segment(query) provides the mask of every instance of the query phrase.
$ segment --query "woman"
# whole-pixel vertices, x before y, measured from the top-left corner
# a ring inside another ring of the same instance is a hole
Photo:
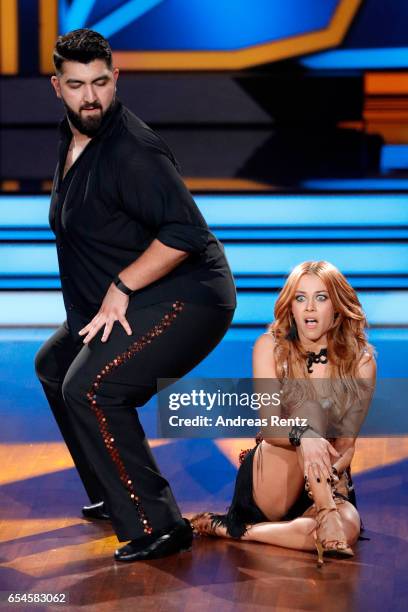
[[[191,522],[196,533],[268,543],[294,549],[318,551],[318,567],[323,564],[323,554],[339,557],[353,557],[352,546],[359,537],[361,525],[350,476],[350,465],[354,452],[356,438],[369,406],[375,382],[376,366],[372,347],[368,343],[364,332],[367,322],[356,293],[338,269],[327,261],[301,263],[291,273],[278,297],[275,307],[275,320],[256,342],[253,353],[253,373],[257,390],[265,390],[265,384],[278,384],[281,392],[281,416],[299,417],[297,425],[270,427],[263,436],[258,436],[256,446],[240,455],[241,466],[238,472],[233,500],[226,516],[203,512],[193,517]],[[299,418],[306,417],[307,425]]]

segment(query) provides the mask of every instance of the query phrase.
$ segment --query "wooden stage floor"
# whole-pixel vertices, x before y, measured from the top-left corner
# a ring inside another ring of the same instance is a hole
[[[0,609],[49,610],[130,610],[181,611],[326,610],[330,611],[361,610],[408,610],[408,498],[407,475],[408,438],[360,439],[353,466],[357,489],[359,506],[370,541],[360,541],[355,548],[356,556],[351,560],[327,560],[322,570],[316,569],[316,554],[299,552],[261,544],[211,539],[196,539],[192,552],[154,561],[129,564],[116,563],[111,556],[118,543],[108,523],[89,522],[80,518],[80,508],[86,497],[63,443],[0,444],[1,483],[0,492],[0,589],[3,599]],[[31,605],[6,604],[5,596],[10,593],[66,593],[67,604]],[[219,440],[218,448],[234,465],[239,450],[253,442],[246,440]],[[216,505],[213,499],[198,508],[193,496],[189,501],[187,494],[180,503],[186,517],[200,509],[224,510],[225,505]],[[156,440],[151,445],[159,448],[168,442]]]

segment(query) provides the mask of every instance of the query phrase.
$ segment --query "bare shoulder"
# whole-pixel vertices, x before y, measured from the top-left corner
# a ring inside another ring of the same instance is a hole
[[[254,345],[254,352],[260,353],[262,354],[266,353],[270,353],[274,348],[276,346],[276,342],[275,338],[273,334],[269,332],[266,332],[258,337]]]
[[[274,348],[276,344],[275,338],[269,333],[265,333],[258,337],[254,345],[253,352],[253,367],[254,377],[275,377],[276,373],[275,368]]]

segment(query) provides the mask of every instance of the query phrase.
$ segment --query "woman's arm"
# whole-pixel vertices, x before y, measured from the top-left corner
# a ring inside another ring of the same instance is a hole
[[[323,437],[319,433],[308,430],[306,434],[301,439],[300,447],[294,447],[289,440],[289,433],[292,428],[291,426],[279,426],[273,427],[269,426],[264,439],[269,444],[293,450],[296,448],[299,455],[299,462],[307,475],[311,464],[318,465],[326,477],[330,478],[332,461],[331,457],[338,458],[339,454],[333,446]],[[281,386],[277,378],[276,363],[274,354],[275,340],[270,334],[264,334],[256,341],[253,352],[253,378],[258,379],[254,384],[255,389],[260,392],[270,391],[279,392]],[[313,405],[309,413],[313,415]],[[280,406],[276,411],[280,416]],[[268,410],[267,419],[272,410]]]
[[[268,395],[279,394],[282,386],[280,381],[277,376],[275,356],[274,354],[275,340],[272,335],[264,334],[257,339],[254,346],[253,353],[253,369],[254,387],[258,393],[267,393]],[[265,430],[265,440],[274,445],[286,447],[293,449],[293,445],[289,442],[289,433],[293,426],[275,425],[270,424],[270,417],[273,416],[280,418],[282,415],[281,405],[264,407],[261,410],[261,416],[267,419],[269,425]],[[299,425],[304,419],[314,431],[307,430],[307,437],[321,437],[321,433],[325,428],[325,424],[321,420],[322,412],[321,406],[317,401],[307,400],[298,411],[292,413],[290,418],[298,417]]]
[[[348,450],[352,449],[351,457],[354,454],[355,444],[357,438],[359,426],[361,426],[368,412],[375,386],[376,378],[376,362],[373,355],[365,353],[360,360],[357,372],[357,379],[367,381],[371,390],[361,401],[359,408],[360,415],[358,424],[353,424],[346,429],[350,430],[355,430],[355,435],[340,437],[334,441],[333,445],[341,455],[347,454],[349,456]]]
[[[274,355],[275,341],[272,335],[264,333],[257,340],[254,346],[252,355],[253,379],[260,379],[254,382],[254,388],[257,393],[279,393],[281,386],[277,378],[275,358]],[[272,445],[295,449],[290,443],[288,438],[291,427],[284,427],[286,428],[268,426],[267,430],[269,435],[264,436],[265,441]],[[261,409],[261,417],[269,419],[273,411],[269,407],[266,411]],[[280,416],[280,408],[279,405],[273,413],[274,416]]]
[[[259,337],[254,346],[253,355],[253,369],[254,387],[258,393],[279,394],[282,386],[277,376],[275,356],[274,355],[275,341],[272,335],[264,334]],[[307,430],[307,437],[321,437],[321,434],[326,431],[326,422],[321,417],[325,415],[319,402],[311,400],[307,400],[302,405],[300,409],[292,411],[291,418],[298,417],[300,426],[302,421],[306,421],[309,426],[313,431]],[[281,425],[272,426],[271,423],[265,431],[265,439],[274,445],[295,448],[290,444],[289,437],[289,433],[292,429],[292,425],[285,426]],[[261,416],[267,419],[270,424],[270,416],[282,417],[281,405],[270,406],[261,411]],[[268,433],[271,434],[269,439]]]

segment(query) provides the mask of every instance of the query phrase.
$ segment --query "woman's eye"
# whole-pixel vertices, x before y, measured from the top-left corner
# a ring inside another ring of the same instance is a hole
[[[303,302],[305,298],[304,296],[300,295],[295,297],[296,301],[301,302]]]
[[[325,301],[327,298],[327,296],[323,295],[319,295],[315,298],[319,301]]]

